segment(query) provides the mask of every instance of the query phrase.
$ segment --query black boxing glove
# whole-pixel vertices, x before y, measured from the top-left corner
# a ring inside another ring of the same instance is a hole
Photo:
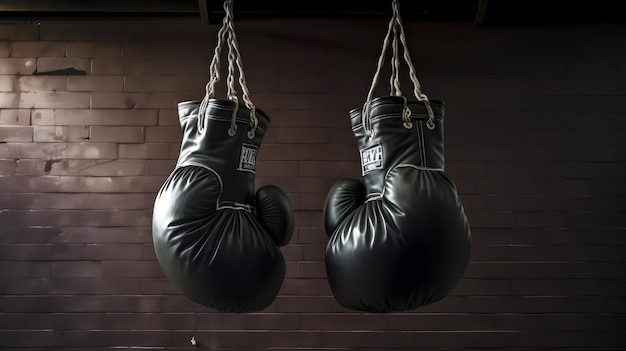
[[[368,312],[391,312],[409,310],[435,302],[447,296],[459,282],[468,264],[471,248],[471,233],[469,223],[453,182],[444,170],[443,137],[444,103],[431,100],[434,119],[429,119],[425,104],[421,102],[407,103],[402,97],[390,96],[372,100],[366,122],[361,108],[350,111],[352,128],[360,150],[363,180],[343,179],[336,182],[327,195],[324,211],[325,228],[330,238],[326,246],[325,263],[330,287],[337,302],[349,309]]]
[[[184,135],[176,168],[162,186],[155,200],[152,227],[154,247],[159,262],[169,280],[187,297],[194,302],[225,312],[250,312],[264,309],[272,303],[281,287],[285,274],[285,262],[279,247],[288,243],[292,236],[294,227],[292,207],[286,194],[276,186],[268,185],[254,191],[256,156],[270,119],[260,110],[256,109],[258,124],[253,130],[250,126],[250,110],[227,100],[209,99],[205,115],[199,116],[200,100],[179,103],[179,116]]]

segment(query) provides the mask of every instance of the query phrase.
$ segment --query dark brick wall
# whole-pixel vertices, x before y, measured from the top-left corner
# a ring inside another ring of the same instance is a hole
[[[202,98],[217,27],[200,25],[198,20],[60,19],[37,22],[4,22],[0,27],[0,350],[109,350],[113,349],[220,350],[266,350],[569,349],[604,350],[626,348],[626,199],[626,25],[594,24],[483,28],[463,23],[405,22],[411,54],[424,90],[432,98],[446,101],[446,169],[456,183],[473,228],[473,252],[466,276],[450,297],[412,312],[375,315],[344,310],[333,300],[324,272],[323,253],[327,238],[322,227],[322,205],[328,189],[337,178],[358,176],[359,159],[346,111],[363,104],[375,69],[387,20],[299,19],[237,21],[235,25],[252,100],[273,119],[258,159],[257,184],[276,183],[288,192],[295,208],[296,232],[284,252],[288,262],[288,276],[276,301],[265,311],[249,314],[220,314],[189,302],[166,281],[151,247],[151,212],[155,194],[175,163],[181,137],[175,107],[179,101]],[[380,94],[386,94],[387,78],[380,80]],[[202,346],[191,348],[192,336]],[[404,93],[412,90],[405,81]]]

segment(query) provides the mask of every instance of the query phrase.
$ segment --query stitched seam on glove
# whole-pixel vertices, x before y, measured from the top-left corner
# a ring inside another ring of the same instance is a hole
[[[401,167],[407,167],[414,168],[419,170],[423,170],[434,171],[442,172],[445,170],[442,168],[432,168],[423,166],[419,166],[412,164],[400,164],[396,166],[393,169]],[[388,171],[387,174],[389,173]]]

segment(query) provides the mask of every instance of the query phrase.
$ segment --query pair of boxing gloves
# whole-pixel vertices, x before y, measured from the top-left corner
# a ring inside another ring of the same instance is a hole
[[[406,103],[399,97],[390,96],[372,100],[366,119],[361,108],[350,111],[351,124],[361,155],[362,179],[341,179],[329,190],[324,209],[324,227],[329,236],[325,254],[326,273],[333,295],[338,303],[351,310],[386,313],[414,309],[442,299],[459,283],[469,260],[471,243],[470,227],[454,184],[444,170],[443,139],[443,102],[430,101],[435,118],[430,117],[423,102]],[[152,227],[154,247],[159,262],[169,280],[189,299],[199,304],[225,312],[250,312],[262,310],[273,302],[281,287],[285,274],[285,261],[279,248],[290,241],[294,228],[293,211],[287,195],[278,186],[268,185],[254,190],[255,160],[270,119],[262,111],[255,109],[258,125],[250,126],[250,110],[227,100],[211,99],[202,114],[200,101],[181,102],[178,107],[183,136],[177,165],[159,191],[154,206]],[[408,119],[401,119],[407,108],[411,111]]]

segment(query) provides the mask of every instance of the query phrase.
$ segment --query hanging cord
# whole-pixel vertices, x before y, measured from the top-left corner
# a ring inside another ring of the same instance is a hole
[[[205,95],[200,105],[198,121],[198,130],[203,133],[204,127],[204,121],[209,100],[213,98],[215,94],[215,85],[220,78],[219,72],[220,68],[220,58],[222,46],[225,41],[228,46],[228,53],[227,57],[228,61],[227,90],[227,98],[235,104],[231,118],[231,125],[227,133],[231,136],[235,135],[237,128],[236,119],[239,103],[235,86],[235,69],[237,69],[239,76],[238,82],[242,90],[242,98],[247,108],[250,109],[250,124],[251,128],[247,135],[250,139],[254,138],[255,133],[258,125],[258,120],[256,114],[256,108],[250,99],[243,71],[243,67],[238,47],[233,21],[233,13],[232,6],[233,0],[226,0],[223,6],[225,13],[221,27],[218,33],[218,41],[210,67],[210,79],[205,88]]]
[[[368,93],[367,98],[362,111],[362,117],[364,129],[367,135],[371,137],[372,133],[370,114],[370,105],[376,85],[378,82],[382,67],[384,63],[385,53],[389,44],[389,42],[395,23],[396,12],[394,11],[391,19],[389,23],[388,30],[385,36],[383,43],[382,51],[378,59],[377,68],[375,73]]]
[[[232,47],[232,38],[233,34],[232,30],[228,30],[228,61],[227,90],[227,98],[235,103],[231,117],[230,127],[228,131],[229,136],[234,136],[237,130],[236,119],[237,114],[239,105],[239,101],[237,97],[237,94],[234,82],[234,63],[235,55],[234,51]]]
[[[413,83],[414,87],[414,94],[418,101],[424,102],[429,118],[426,124],[429,129],[432,130],[435,128],[434,117],[434,113],[430,104],[428,97],[423,93],[421,89],[421,85],[417,77],[416,72],[409,53],[408,46],[406,42],[406,38],[401,18],[399,12],[399,4],[398,0],[394,0],[394,10],[397,14],[396,18],[397,26],[400,32],[400,39],[403,45],[404,58],[409,69],[409,74],[410,78]]]
[[[209,69],[210,78],[205,87],[205,95],[199,107],[198,120],[198,129],[201,134],[204,130],[204,122],[206,110],[208,106],[209,100],[213,98],[215,93],[215,85],[220,78],[220,57],[223,44],[227,38],[227,34],[229,18],[227,14],[223,19],[221,27],[218,32],[218,41],[214,50],[214,54]],[[226,3],[224,3],[224,7],[226,10]]]
[[[400,17],[399,4],[398,0],[392,0],[393,12],[383,44],[382,52],[379,58],[376,71],[362,111],[364,129],[368,136],[372,136],[372,129],[370,111],[370,106],[374,91],[382,69],[386,52],[390,43],[391,36],[393,35],[392,47],[391,72],[390,84],[391,86],[391,95],[402,97],[404,102],[402,117],[403,124],[405,128],[410,129],[413,125],[410,119],[411,112],[408,106],[406,97],[402,96],[400,88],[399,73],[399,52],[397,40],[399,38],[403,46],[404,58],[409,69],[409,75],[414,85],[414,94],[417,100],[424,102],[429,118],[427,122],[427,127],[431,130],[435,128],[434,119],[434,115],[427,96],[421,90],[421,86],[418,80],[409,54],[402,22]]]
[[[408,103],[406,97],[401,93],[399,76],[400,70],[400,62],[398,44],[398,40],[399,34],[398,25],[393,25],[393,31],[392,62],[391,87],[391,91],[390,95],[393,96],[401,97],[403,101],[402,119],[403,125],[406,129],[410,129],[414,126],[410,119],[411,111],[408,107]],[[394,5],[394,14],[395,12],[396,23],[399,16],[399,13]]]
[[[242,98],[247,108],[250,109],[250,124],[251,128],[248,134],[248,138],[253,139],[258,125],[258,119],[256,115],[256,108],[249,97],[249,92],[246,81],[241,58],[236,38],[236,36],[232,20],[229,24],[230,32],[233,35],[228,37],[231,39],[229,43],[234,55],[234,61],[237,65],[239,76],[238,82],[242,90]]]
[[[400,62],[398,54],[398,30],[397,26],[394,26],[393,29],[392,56],[391,63],[391,74],[390,79],[391,89],[390,96],[402,96],[402,93],[400,89],[400,82],[399,78],[400,68]]]

